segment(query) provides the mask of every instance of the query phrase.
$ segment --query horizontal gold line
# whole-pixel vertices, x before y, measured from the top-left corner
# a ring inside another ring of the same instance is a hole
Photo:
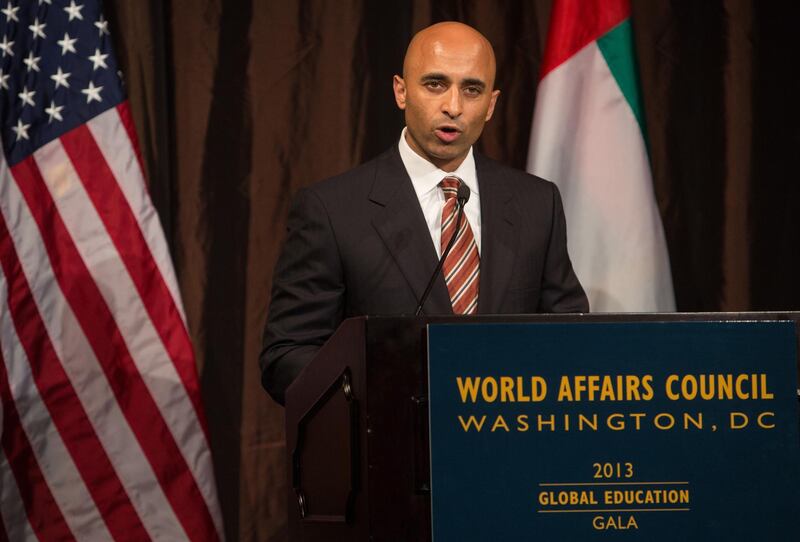
[[[690,508],[670,508],[656,509],[652,508],[648,509],[623,509],[589,509],[551,510],[539,510],[538,513],[594,513],[617,512],[669,512],[690,511]]]
[[[575,486],[606,486],[629,485],[688,485],[689,481],[644,481],[642,482],[599,482],[577,483],[539,483],[539,487],[552,487]]]

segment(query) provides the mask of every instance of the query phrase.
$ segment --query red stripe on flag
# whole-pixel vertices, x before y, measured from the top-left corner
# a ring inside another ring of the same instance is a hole
[[[8,302],[18,337],[27,355],[33,377],[40,395],[58,431],[110,532],[115,538],[148,540],[149,538],[85,412],[72,385],[59,360],[42,321],[9,234],[4,218],[0,215],[0,260],[8,285]],[[32,506],[43,509],[44,519],[31,517],[31,524],[36,528],[38,520],[47,523],[63,518],[49,491],[45,491],[38,486],[45,483],[32,455],[26,460],[20,453],[31,446],[21,431],[9,438],[14,438],[16,446],[9,449],[5,447],[7,424],[3,433],[4,447],[10,463],[25,462],[25,471],[15,471],[21,494],[29,496],[25,506],[29,511]],[[3,408],[6,416],[11,408],[17,427],[21,427],[13,402],[8,406],[6,398],[11,396],[4,363],[2,364]],[[60,539],[46,536],[43,540]]]
[[[11,168],[12,172],[38,225],[51,260],[54,273],[102,368],[121,408],[140,444],[180,522],[191,540],[217,539],[217,533],[208,507],[186,462],[130,354],[114,318],[79,253],[31,156]],[[90,141],[83,142],[87,146],[94,146],[94,141],[89,133]]]
[[[540,81],[551,71],[563,63],[588,44],[602,36],[630,16],[630,0],[555,0],[552,9],[545,52],[539,76]]]
[[[198,385],[199,380],[191,342],[177,306],[154,260],[137,221],[119,185],[88,127],[82,125],[62,136],[61,142],[132,279],[145,308],[179,375],[208,441],[208,437]]]
[[[129,140],[137,158],[143,179],[145,170],[137,135],[127,99],[120,104],[116,108],[120,117],[122,125],[126,131]],[[149,188],[146,182],[145,184],[145,188]]]

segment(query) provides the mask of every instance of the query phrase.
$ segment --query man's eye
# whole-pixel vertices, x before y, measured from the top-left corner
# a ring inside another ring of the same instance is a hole
[[[431,89],[439,89],[444,88],[444,86],[442,82],[438,81],[428,81],[426,84],[427,87]]]
[[[465,93],[468,95],[473,96],[477,96],[481,94],[481,89],[478,87],[468,87],[466,88],[465,89]]]

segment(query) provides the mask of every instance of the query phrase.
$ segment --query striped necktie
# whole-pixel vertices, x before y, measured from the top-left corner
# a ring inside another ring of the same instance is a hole
[[[454,244],[443,265],[443,270],[454,313],[459,314],[475,314],[477,310],[479,283],[479,273],[480,259],[474,235],[465,214],[461,221],[461,225]],[[457,193],[461,180],[456,177],[447,177],[439,183],[445,197],[445,202],[442,214],[441,249],[443,253],[455,231],[458,212],[457,203]]]

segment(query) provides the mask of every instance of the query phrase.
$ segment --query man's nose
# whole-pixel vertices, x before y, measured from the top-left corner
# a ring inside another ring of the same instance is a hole
[[[453,118],[458,117],[462,112],[462,98],[460,90],[456,85],[452,85],[445,94],[445,98],[442,105],[442,111],[450,117]]]

